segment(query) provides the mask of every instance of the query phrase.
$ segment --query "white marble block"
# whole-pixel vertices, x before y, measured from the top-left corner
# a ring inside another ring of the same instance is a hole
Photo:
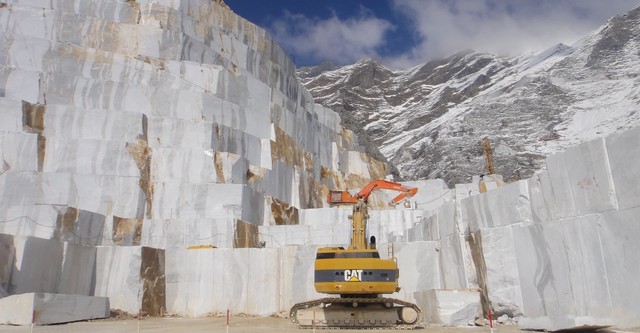
[[[0,157],[3,161],[1,168],[5,171],[9,170],[18,171],[38,171],[38,134],[32,133],[3,133],[0,136]]]
[[[231,249],[207,248],[187,250],[181,249],[167,251],[167,304],[169,312],[189,316],[202,316],[208,313],[223,313],[229,310],[233,313],[244,313],[254,315],[267,315],[278,312],[279,297],[278,292],[279,260],[278,249]]]
[[[38,292],[53,293],[57,292],[61,264],[63,256],[63,252],[64,244],[56,240],[51,240],[32,237],[27,237],[15,236],[11,242],[3,244],[5,246],[13,247],[15,255],[15,260],[11,275],[11,280],[7,291],[11,294],[19,294],[33,292]]]
[[[489,228],[502,226],[519,223],[532,223],[531,208],[529,197],[529,192],[526,181],[517,181],[500,188],[465,199],[462,203],[462,210],[463,218],[467,220],[471,231],[476,231],[483,228]]]
[[[589,215],[561,221],[562,233],[569,266],[572,295],[575,303],[575,315],[579,317],[590,316],[596,318],[611,318],[613,314],[611,296],[609,290],[609,280],[605,258],[610,256],[604,253],[601,241],[602,218],[598,215]]]
[[[580,220],[560,224],[513,227],[514,240],[517,244],[516,253],[518,260],[518,270],[522,293],[524,315],[528,318],[518,324],[521,328],[532,329],[556,330],[607,327],[613,324],[609,307],[609,299],[602,273],[602,268],[598,266],[599,256],[597,246],[592,251],[595,224]],[[586,258],[590,250],[597,256]]]
[[[551,192],[555,203],[555,209],[551,211],[553,219],[557,219],[608,211],[618,207],[618,203],[605,146],[605,141],[602,137],[568,149],[564,152],[552,155],[547,158],[547,167],[551,189],[542,189],[547,193]]]
[[[465,268],[464,252],[466,249],[463,235],[450,235],[439,240],[439,262],[442,284],[442,288],[447,289],[464,289],[468,288],[468,283]]]
[[[513,225],[499,228],[481,229],[482,250],[486,267],[486,286],[491,304],[496,315],[506,314],[513,317],[523,314],[522,303],[522,293],[520,285],[516,254],[516,245],[512,231]]]
[[[63,248],[63,257],[61,265],[59,282],[57,288],[57,293],[64,294],[73,294],[90,296],[93,295],[93,288],[94,272],[96,261],[96,247],[92,246],[84,246],[65,242]]]
[[[393,209],[369,209],[369,217],[367,228],[367,237],[375,236],[379,243],[385,242],[406,241],[409,239],[408,231],[417,225],[421,222],[421,217],[425,211],[413,209],[401,209],[397,210]]]
[[[4,120],[0,124],[0,133],[17,133],[22,132],[22,128],[23,124],[22,119],[23,115],[22,108],[22,101],[18,100],[9,99],[4,97],[0,97],[0,118]],[[2,46],[0,46],[0,53],[2,50]]]
[[[456,217],[455,205],[455,201],[450,201],[443,203],[437,215],[438,230],[440,239],[444,238],[451,235],[458,234],[465,232]]]
[[[634,166],[640,165],[640,145],[636,144],[640,141],[640,126],[622,133],[613,134],[605,139],[609,166],[615,187],[619,208],[623,209],[640,206],[640,191],[638,191],[638,181],[640,178],[640,169]]]
[[[532,220],[533,223],[547,223],[552,221],[552,210],[555,209],[555,203],[553,193],[551,190],[550,179],[547,171],[539,171],[530,178],[526,180],[529,190],[529,196],[531,204]]]
[[[166,311],[165,298],[165,265],[164,250],[155,249],[141,246],[97,246],[95,295],[109,298],[112,308],[122,310],[134,315],[141,311],[151,315],[158,315]]]
[[[140,247],[136,246],[119,247],[103,246],[97,247],[95,295],[109,298],[112,308],[122,310],[133,314],[138,313],[141,306],[142,290],[142,284],[140,280],[140,270],[141,260]]]
[[[514,226],[512,230],[516,256],[518,269],[518,274],[523,303],[523,313],[530,317],[539,317],[549,315],[572,313],[576,310],[572,292],[570,268],[563,240],[562,228],[558,223],[547,226],[536,225],[530,226]]]
[[[25,294],[14,295],[0,299],[0,324],[11,325],[43,325],[63,323],[109,317],[110,313],[109,306],[109,299],[106,297],[97,297],[78,295],[43,293],[23,293]]]
[[[598,223],[598,228],[602,249],[602,253],[613,313],[612,315],[619,327],[640,327],[640,301],[640,288],[635,287],[637,279],[640,274],[640,265],[637,264],[640,251],[640,224],[638,220],[640,208],[619,211],[602,214],[602,222]],[[601,295],[602,291],[596,292],[592,292]]]
[[[311,246],[289,246],[280,248],[280,272],[279,287],[281,291],[279,306],[279,311],[288,315],[290,309],[293,305],[298,303],[322,298],[328,295],[316,293],[314,285],[314,263],[316,255],[317,247]]]
[[[462,289],[433,289],[429,290],[416,292],[415,296],[417,303],[423,311],[425,323],[429,325],[460,326],[467,326],[474,323],[475,319],[482,313],[480,302],[480,294],[478,290]]]
[[[437,242],[425,241],[421,242],[403,242],[394,244],[394,252],[400,273],[398,282],[401,289],[399,293],[389,296],[411,302],[415,302],[414,295],[415,291],[422,291],[432,289],[442,289],[442,283],[440,277],[440,272],[437,248]],[[383,243],[379,245],[380,257],[387,257],[388,244]]]

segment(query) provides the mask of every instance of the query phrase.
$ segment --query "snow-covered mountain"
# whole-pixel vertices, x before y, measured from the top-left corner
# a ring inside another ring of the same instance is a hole
[[[559,44],[543,52],[512,58],[503,58],[471,51],[460,52],[446,59],[433,60],[409,70],[393,71],[371,59],[365,59],[355,64],[339,68],[327,63],[317,66],[298,69],[298,77],[318,102],[339,112],[346,127],[355,131],[371,152],[379,151],[403,179],[443,178],[450,184],[469,182],[470,176],[485,173],[482,138],[488,137],[492,145],[495,168],[506,180],[525,178],[544,166],[544,157],[592,138],[640,125],[640,7],[624,15],[612,18],[602,27],[571,46]]]

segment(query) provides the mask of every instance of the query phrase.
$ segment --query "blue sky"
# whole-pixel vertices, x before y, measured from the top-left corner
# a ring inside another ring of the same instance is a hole
[[[267,30],[290,55],[298,67],[316,65],[327,59],[339,65],[351,64],[365,57],[373,57],[394,68],[408,68],[438,57],[444,57],[465,49],[511,56],[525,54],[545,49],[559,43],[571,44],[605,23],[608,18],[624,13],[640,5],[640,0],[399,0],[224,0],[234,12]]]

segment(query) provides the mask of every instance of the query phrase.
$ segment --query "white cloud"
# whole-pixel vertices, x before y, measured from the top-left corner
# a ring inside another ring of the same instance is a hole
[[[459,51],[470,49],[477,51],[503,55],[515,56],[545,49],[559,43],[571,44],[602,25],[612,16],[626,12],[640,5],[640,0],[423,0],[389,0],[393,11],[394,23],[374,16],[373,12],[363,7],[350,18],[341,18],[335,14],[328,18],[320,19],[286,12],[271,24],[270,31],[281,46],[294,57],[316,64],[324,60],[329,60],[337,64],[351,64],[365,57],[381,58],[389,67],[405,68],[425,62],[432,58],[449,56]],[[401,25],[410,27],[401,29],[414,44],[402,50],[402,54],[389,54],[394,51],[389,46],[390,38],[399,37],[389,33]]]
[[[395,67],[405,67],[423,62],[431,58],[447,56],[461,50],[468,49],[502,55],[517,55],[543,49],[559,43],[571,44],[606,22],[609,17],[632,9],[640,4],[639,0],[563,0],[526,0],[512,1],[490,0],[393,0],[394,8],[407,17],[418,37],[418,43],[406,54],[388,57],[386,62]]]
[[[314,19],[298,14],[285,13],[283,17],[272,24],[271,30],[275,38],[283,48],[296,55],[318,61],[329,60],[339,64],[352,63],[364,57],[378,57],[377,49],[385,44],[385,33],[394,27],[390,22],[372,16],[363,9],[358,16],[343,20],[334,15],[326,19]]]

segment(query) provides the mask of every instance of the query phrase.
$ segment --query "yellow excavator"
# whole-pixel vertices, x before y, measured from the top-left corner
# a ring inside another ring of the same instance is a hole
[[[327,199],[330,205],[353,205],[353,213],[349,217],[352,222],[352,234],[350,246],[346,249],[342,247],[331,247],[319,248],[316,252],[314,285],[317,292],[331,295],[331,297],[295,304],[290,310],[290,320],[301,328],[354,328],[358,329],[379,328],[412,329],[422,321],[422,313],[417,305],[397,299],[381,297],[382,294],[392,294],[400,290],[398,285],[399,271],[395,258],[389,259],[381,259],[375,244],[375,237],[371,236],[370,243],[366,238],[366,227],[368,218],[367,201],[372,192],[379,189],[393,190],[402,192],[389,203],[393,206],[415,195],[418,189],[404,186],[398,183],[382,180],[377,180],[370,183],[354,196],[347,191],[330,191]]]

